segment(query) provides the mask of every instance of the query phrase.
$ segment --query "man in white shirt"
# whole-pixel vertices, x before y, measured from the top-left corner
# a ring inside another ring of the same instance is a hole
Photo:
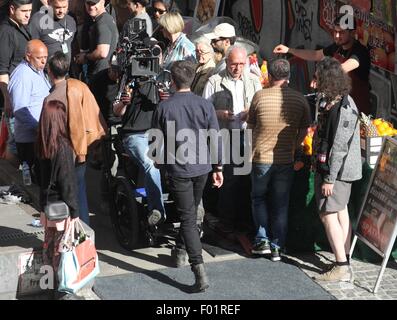
[[[262,88],[258,77],[244,71],[247,60],[247,53],[245,48],[235,46],[228,49],[226,56],[226,69],[210,77],[204,89],[203,97],[210,100],[213,104],[215,108],[220,128],[239,131],[237,137],[240,138],[236,143],[231,143],[233,139],[229,141],[223,140],[223,145],[229,147],[230,153],[230,160],[229,164],[225,163],[224,168],[224,184],[219,193],[219,197],[217,208],[219,218],[222,219],[222,231],[228,232],[232,231],[238,222],[245,221],[250,218],[249,212],[245,212],[244,207],[249,206],[249,201],[245,203],[249,196],[249,192],[248,188],[244,188],[245,183],[249,184],[248,176],[235,174],[235,168],[242,164],[236,162],[236,154],[241,155],[241,152],[244,148],[244,133],[249,108],[254,94]],[[230,130],[230,137],[236,137],[236,132],[233,134]]]

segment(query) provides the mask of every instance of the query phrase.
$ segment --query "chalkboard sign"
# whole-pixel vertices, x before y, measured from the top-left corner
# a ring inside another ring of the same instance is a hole
[[[356,236],[370,247],[377,253],[386,259],[390,253],[393,246],[397,231],[396,227],[397,213],[397,141],[388,137],[384,142],[376,165],[372,174],[370,182],[357,224],[356,232]]]

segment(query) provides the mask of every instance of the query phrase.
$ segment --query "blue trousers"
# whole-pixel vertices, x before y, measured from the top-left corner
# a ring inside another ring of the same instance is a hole
[[[293,164],[283,165],[265,164],[253,163],[252,174],[251,172],[252,190],[251,194],[252,204],[252,211],[254,223],[257,231],[255,240],[257,243],[266,240],[270,240],[272,247],[277,248],[284,248],[286,240],[288,224],[288,212],[290,191],[294,175]]]

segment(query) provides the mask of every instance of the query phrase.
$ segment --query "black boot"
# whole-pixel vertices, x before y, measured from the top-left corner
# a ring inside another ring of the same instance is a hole
[[[55,295],[54,300],[85,300],[84,298],[75,294],[71,293],[62,292],[56,291]]]
[[[174,247],[171,251],[171,256],[173,260],[175,267],[178,268],[185,266],[187,261],[187,253],[185,249]]]
[[[192,270],[195,276],[195,283],[192,287],[192,292],[202,292],[206,290],[209,286],[209,283],[208,278],[205,272],[203,263],[195,265],[191,265],[191,270]]]

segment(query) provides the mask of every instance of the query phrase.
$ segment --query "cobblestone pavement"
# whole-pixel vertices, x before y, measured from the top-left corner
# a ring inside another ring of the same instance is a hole
[[[331,294],[338,300],[397,300],[397,261],[390,261],[387,266],[384,273],[377,293],[373,295],[372,291],[374,287],[381,268],[381,264],[376,264],[363,262],[353,259],[351,263],[354,273],[355,279],[353,283],[341,282],[326,283],[324,282],[316,282],[322,287]],[[321,251],[316,253],[304,255],[294,256],[289,255],[285,256],[285,262],[291,263],[297,266],[310,277],[314,276],[333,262],[334,258],[333,254],[329,252]]]

